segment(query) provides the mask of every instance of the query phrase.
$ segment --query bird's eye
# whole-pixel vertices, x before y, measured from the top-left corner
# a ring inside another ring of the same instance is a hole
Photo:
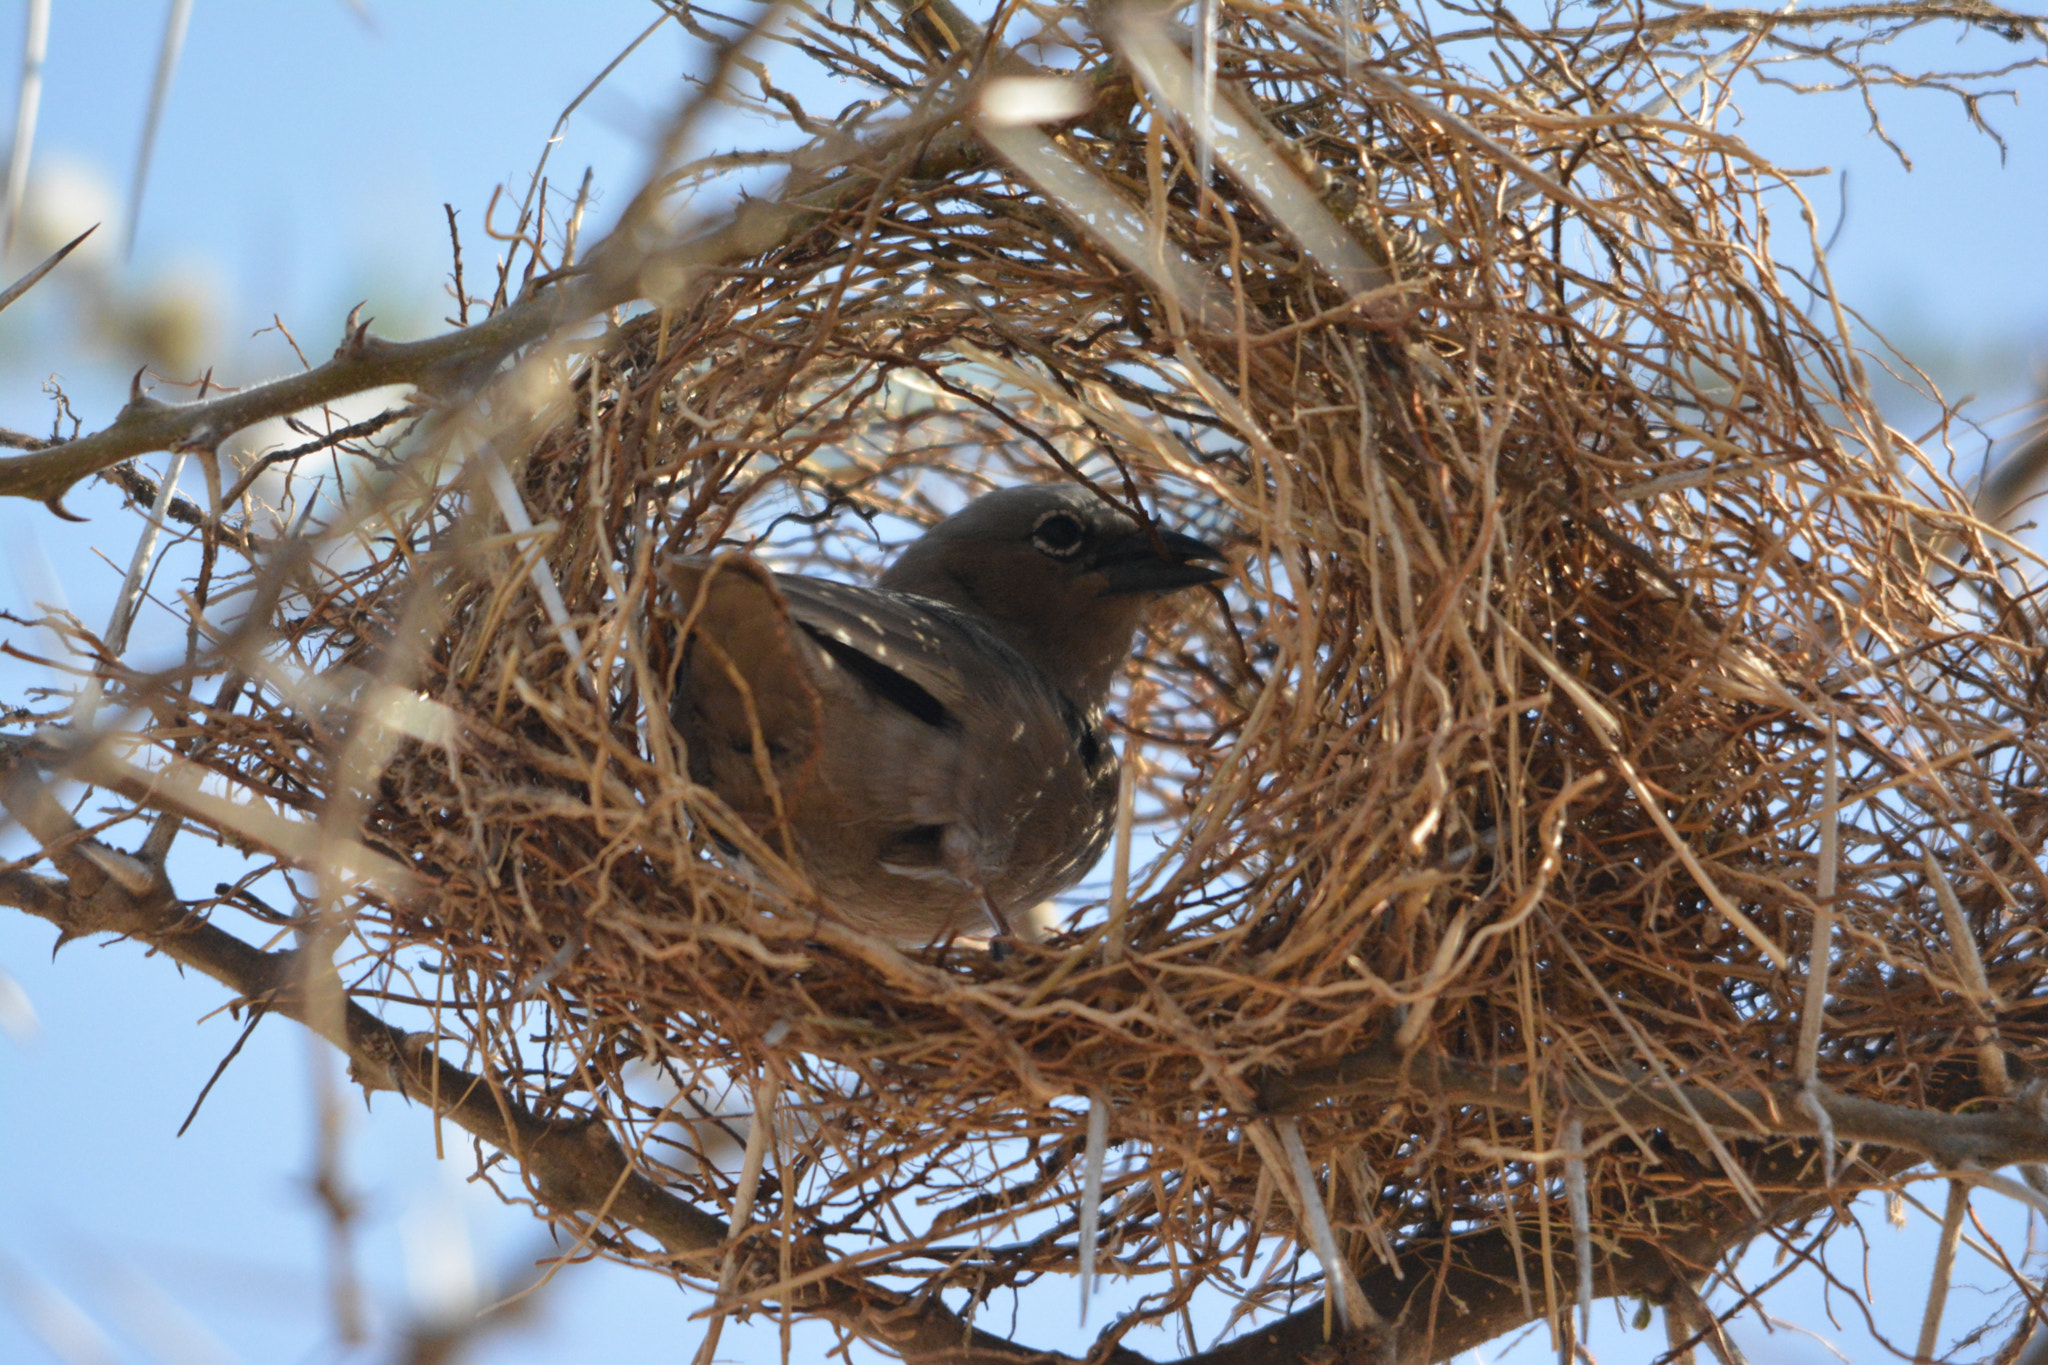
[[[1069,558],[1081,549],[1085,536],[1085,529],[1079,519],[1067,512],[1052,512],[1041,518],[1033,529],[1032,542],[1040,551],[1057,558]]]

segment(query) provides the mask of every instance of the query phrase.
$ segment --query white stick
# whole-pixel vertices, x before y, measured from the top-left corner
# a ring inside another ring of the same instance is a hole
[[[1080,1324],[1086,1325],[1094,1275],[1099,1214],[1106,1150],[1108,1103],[1100,1094],[1090,1094],[1084,1151],[1084,1180],[1078,1230],[1080,1267]]]

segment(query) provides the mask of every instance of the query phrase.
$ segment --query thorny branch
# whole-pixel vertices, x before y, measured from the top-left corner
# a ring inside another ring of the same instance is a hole
[[[1354,1053],[1336,1063],[1259,1078],[1261,1106],[1275,1113],[1301,1112],[1324,1102],[1370,1098],[1418,1088],[1446,1102],[1527,1114],[1543,1107],[1577,1106],[1635,1128],[1670,1131],[1682,1142],[1687,1130],[1702,1125],[1727,1138],[1768,1139],[1821,1136],[1821,1124],[1802,1103],[1804,1087],[1791,1081],[1759,1091],[1717,1091],[1669,1083],[1646,1072],[1629,1082],[1583,1075],[1550,1086],[1533,1082],[1522,1067],[1480,1065],[1437,1054],[1405,1055],[1388,1043]],[[1835,1093],[1817,1084],[1813,1091],[1826,1112],[1836,1141],[1871,1143],[1914,1153],[1943,1166],[1988,1169],[2048,1160],[2048,1092],[2037,1086],[2005,1107],[1955,1114]]]
[[[158,450],[209,449],[251,425],[381,386],[410,384],[449,401],[467,396],[510,355],[545,337],[564,335],[591,318],[642,297],[668,304],[691,277],[753,259],[815,226],[829,211],[872,186],[876,171],[909,146],[924,142],[907,176],[939,178],[984,162],[988,151],[947,109],[875,139],[836,170],[793,174],[779,197],[744,202],[724,225],[694,238],[666,243],[647,242],[645,218],[632,216],[580,266],[552,279],[480,323],[417,342],[394,343],[370,335],[367,323],[350,328],[331,361],[304,373],[199,403],[169,404],[137,392],[109,426],[88,436],[49,444],[28,454],[0,459],[0,494],[41,499],[61,514],[64,492],[82,476]],[[2042,40],[2048,20],[1966,0],[1950,5],[1853,5],[1795,12],[1693,8],[1659,19],[1557,32],[1584,38],[1693,31],[1767,32],[1774,29],[1889,21],[1919,23],[1943,19],[1984,26],[2017,41],[2024,35]],[[980,28],[946,0],[909,6],[907,22],[940,52],[982,51]],[[1031,69],[1005,48],[991,55],[1001,70]]]
[[[420,1104],[438,1096],[438,1114],[519,1162],[537,1199],[555,1216],[645,1233],[680,1267],[711,1262],[731,1236],[725,1223],[670,1194],[643,1175],[600,1123],[545,1122],[509,1097],[489,1074],[472,1074],[438,1058],[431,1037],[391,1027],[351,1000],[341,1028],[322,1035],[349,1059],[351,1077],[369,1093],[392,1091]],[[150,890],[134,891],[101,868],[74,826],[46,846],[65,879],[17,871],[0,873],[0,901],[56,925],[62,942],[99,933],[135,940],[228,986],[242,1005],[311,1026],[295,950],[260,951],[184,908],[154,865]],[[834,1278],[796,1297],[797,1304],[909,1359],[984,1365],[1067,1361],[1071,1358],[1009,1342],[968,1325],[933,1299],[916,1303],[848,1275]],[[1401,1363],[1446,1360],[1527,1320],[1513,1286],[1512,1252],[1497,1233],[1464,1238],[1446,1290],[1467,1305],[1464,1313],[1402,1343],[1390,1358]],[[1640,1244],[1615,1249],[1603,1262],[1607,1293],[1660,1293],[1682,1276],[1674,1266],[1708,1266],[1728,1247],[1754,1232],[1721,1228],[1659,1247]],[[1361,1359],[1323,1340],[1323,1310],[1318,1304],[1181,1364],[1226,1365],[1255,1361]],[[1418,1282],[1435,1263],[1416,1258],[1402,1281],[1383,1265],[1362,1271],[1361,1288],[1391,1316],[1412,1309]],[[24,775],[18,766],[7,785],[7,808],[25,825],[32,824]],[[1118,1347],[1107,1359],[1117,1365],[1143,1365],[1145,1357]]]
[[[601,1122],[544,1120],[516,1101],[489,1073],[470,1073],[439,1058],[432,1037],[388,1025],[350,999],[336,1024],[323,1023],[323,1012],[310,1008],[299,950],[260,950],[189,911],[174,893],[158,859],[147,860],[98,845],[57,804],[21,746],[9,745],[0,758],[0,806],[34,837],[63,876],[51,877],[20,870],[0,871],[0,901],[56,925],[60,944],[97,933],[132,939],[231,988],[239,1006],[285,1017],[315,1030],[348,1058],[351,1076],[367,1093],[394,1092],[414,1102],[435,1104],[437,1114],[518,1162],[537,1200],[556,1218],[644,1233],[659,1245],[663,1262],[682,1269],[713,1264],[732,1236],[725,1222],[670,1194],[641,1172]],[[849,1275],[830,1279],[791,1296],[797,1304],[912,1360],[945,1360],[977,1365],[1062,1358],[1020,1348],[973,1328],[935,1300],[915,1302]],[[1124,1353],[1112,1359],[1135,1362],[1141,1358]]]
[[[303,373],[215,398],[186,404],[165,403],[136,390],[112,423],[96,433],[0,460],[0,494],[38,499],[63,516],[62,495],[79,479],[139,455],[162,450],[210,450],[246,427],[372,389],[413,384],[427,397],[449,404],[470,398],[507,358],[543,339],[567,337],[588,320],[640,298],[678,304],[710,274],[752,260],[803,235],[844,202],[868,190],[884,166],[910,177],[943,177],[981,163],[986,154],[970,132],[954,125],[951,111],[940,111],[876,137],[830,169],[793,174],[781,197],[745,200],[722,226],[681,240],[652,239],[645,222],[633,215],[592,251],[584,264],[542,281],[523,297],[479,323],[417,342],[391,342],[370,334],[368,321],[352,324],[331,360]]]
[[[240,1007],[278,1015],[315,1029],[349,1059],[351,1077],[369,1093],[390,1091],[422,1104],[518,1162],[537,1200],[557,1219],[648,1235],[679,1271],[713,1265],[732,1239],[729,1226],[650,1180],[600,1122],[546,1120],[519,1103],[491,1073],[470,1073],[437,1057],[432,1036],[387,1025],[351,998],[334,1027],[309,1005],[299,950],[260,951],[183,906],[160,862],[98,845],[52,799],[26,746],[9,745],[0,761],[0,805],[39,842],[61,878],[16,870],[0,873],[0,901],[55,925],[60,944],[96,933],[132,939],[231,988]],[[1447,1360],[1528,1321],[1531,1307],[1517,1290],[1516,1247],[1497,1230],[1458,1237],[1447,1258],[1440,1247],[1404,1248],[1394,1263],[1360,1267],[1360,1286],[1385,1318],[1403,1324],[1394,1342],[1328,1341],[1319,1302],[1177,1365],[1249,1365],[1255,1361],[1385,1360],[1410,1365]],[[837,1274],[797,1290],[790,1301],[910,1360],[992,1365],[1069,1360],[975,1329],[932,1297],[914,1302],[850,1274]],[[1986,1114],[1949,1115],[1830,1095],[1838,1138],[1899,1147],[1904,1154],[1875,1169],[1897,1171],[1922,1154],[1947,1164],[1985,1168],[2048,1157],[2048,1121],[2033,1102]],[[1376,1048],[1331,1067],[1262,1078],[1261,1105],[1282,1113],[1327,1100],[1364,1098],[1400,1079],[1452,1104],[1529,1111],[1537,1092],[1512,1068],[1487,1068],[1436,1055],[1405,1058]],[[1813,1187],[1778,1199],[1752,1222],[1679,1221],[1661,1241],[1626,1240],[1602,1251],[1595,1274],[1601,1295],[1679,1296],[1727,1251],[1767,1226],[1785,1226],[1831,1205],[1833,1192]],[[1683,1134],[1690,1109],[1736,1137],[1763,1139],[1812,1136],[1815,1125],[1786,1095],[1722,1096],[1699,1088],[1579,1080],[1560,1094],[1633,1127]],[[1797,1188],[1813,1171],[1806,1152],[1780,1144],[1752,1159],[1752,1179]],[[1106,1359],[1116,1365],[1144,1365],[1146,1358],[1119,1346]],[[1439,1292],[1462,1307],[1449,1315],[1428,1305]],[[829,1267],[829,1256],[808,1236],[815,1266]],[[1570,1273],[1569,1253],[1559,1249],[1559,1274]]]

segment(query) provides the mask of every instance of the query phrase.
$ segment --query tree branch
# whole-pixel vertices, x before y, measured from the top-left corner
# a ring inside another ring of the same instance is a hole
[[[187,909],[174,894],[160,864],[104,847],[86,837],[18,749],[0,750],[0,805],[35,838],[65,877],[55,878],[20,870],[0,870],[0,901],[55,925],[62,943],[100,932],[130,938],[227,986],[243,1003],[293,1020],[317,1032],[348,1057],[351,1077],[368,1092],[393,1091],[421,1104],[517,1161],[537,1199],[553,1214],[598,1219],[651,1236],[674,1264],[701,1260],[707,1268],[732,1238],[727,1223],[671,1193],[643,1173],[600,1121],[546,1119],[516,1101],[492,1076],[456,1067],[435,1055],[432,1036],[390,1026],[351,999],[339,1013],[308,1008],[305,966],[297,950],[259,950]],[[1024,1347],[978,1329],[934,1299],[914,1300],[849,1274],[807,1286],[791,1296],[793,1304],[913,1361],[944,1361],[951,1365],[1078,1365],[1067,1357]],[[1116,1350],[1105,1365],[1147,1365],[1143,1356]],[[109,873],[108,865],[127,871],[147,866],[147,885]]]
[[[369,335],[367,322],[353,327],[330,361],[303,373],[218,397],[185,404],[166,403],[135,391],[111,424],[96,433],[0,460],[0,495],[36,498],[67,518],[60,499],[77,480],[139,455],[161,450],[208,449],[257,422],[298,412],[368,389],[401,384],[463,394],[515,352],[547,336],[561,335],[609,309],[646,296],[673,303],[711,271],[748,261],[794,241],[871,188],[878,168],[909,150],[915,177],[942,177],[984,164],[986,153],[970,131],[954,126],[951,109],[898,127],[826,173],[794,173],[778,200],[745,200],[720,228],[685,240],[649,244],[625,226],[592,251],[585,265],[475,325],[416,342],[391,342]]]
[[[0,804],[37,839],[63,879],[18,870],[0,872],[0,900],[57,926],[62,942],[97,932],[131,938],[228,986],[243,1002],[312,1027],[349,1057],[351,1076],[368,1091],[391,1090],[420,1103],[518,1162],[538,1200],[553,1214],[598,1219],[651,1236],[673,1262],[710,1264],[732,1239],[729,1226],[644,1175],[600,1121],[543,1118],[513,1099],[492,1075],[468,1072],[437,1057],[432,1037],[388,1025],[351,999],[340,1012],[309,1009],[300,953],[258,949],[184,908],[156,862],[102,847],[86,837],[17,748],[0,752]],[[1387,1361],[1415,1365],[1449,1359],[1541,1315],[1543,1304],[1524,1300],[1512,1236],[1496,1229],[1452,1238],[1416,1239],[1398,1253],[1399,1274],[1378,1263],[1359,1270],[1360,1285],[1384,1319],[1401,1324],[1393,1347],[1360,1336],[1326,1341],[1320,1303],[1267,1324],[1177,1365],[1250,1365],[1256,1361]],[[1829,1206],[1832,1192],[1812,1188],[1808,1154],[1782,1144],[1750,1162],[1758,1184],[1798,1189],[1755,1218],[1672,1219],[1661,1241],[1624,1240],[1603,1249],[1595,1271],[1601,1293],[1664,1298],[1765,1225],[1782,1225]],[[910,1361],[962,1365],[1075,1365],[1069,1356],[1034,1350],[977,1329],[935,1299],[912,1300],[848,1274],[815,1282],[791,1294],[792,1303]],[[1290,1077],[1264,1076],[1261,1098],[1276,1110],[1301,1109],[1321,1099],[1368,1095],[1395,1083],[1430,1090],[1450,1102],[1525,1108],[1531,1090],[1519,1073],[1436,1058],[1399,1059],[1377,1051]],[[1962,1116],[1917,1114],[1890,1106],[1831,1097],[1840,1136],[1879,1142],[1925,1134],[1906,1118],[1957,1124],[1942,1152],[2048,1151],[2048,1135],[2029,1112]],[[1653,1087],[1588,1086],[1574,1100],[1650,1126],[1671,1128],[1684,1112]],[[1687,1092],[1695,1108],[1747,1137],[1811,1132],[1797,1105],[1780,1105],[1774,1118],[1741,1102]],[[1117,1346],[1100,1365],[1145,1365],[1148,1358]],[[1570,1249],[1556,1250],[1558,1278],[1571,1275]]]
[[[0,873],[0,900],[58,926],[61,942],[97,932],[130,937],[229,986],[243,1001],[314,1028],[348,1056],[357,1083],[433,1105],[439,1114],[518,1161],[539,1201],[553,1214],[595,1218],[647,1234],[677,1263],[722,1253],[732,1237],[728,1225],[642,1174],[600,1121],[545,1119],[515,1101],[491,1075],[470,1073],[437,1058],[431,1037],[390,1026],[350,999],[340,1011],[309,1008],[300,953],[258,950],[183,907],[159,861],[103,847],[86,836],[40,778],[32,745],[0,744],[0,803],[40,845],[63,879],[16,871]],[[1689,1284],[1741,1240],[1828,1207],[1837,1192],[1817,1186],[1809,1146],[1780,1140],[1817,1136],[1816,1124],[1792,1085],[1732,1094],[1644,1079],[1632,1084],[1586,1077],[1544,1088],[1518,1067],[1493,1067],[1426,1052],[1404,1058],[1389,1040],[1323,1066],[1252,1076],[1261,1109],[1296,1114],[1328,1102],[1424,1093],[1450,1104],[1490,1107],[1521,1114],[1568,1104],[1646,1130],[1663,1130],[1681,1147],[1701,1123],[1720,1135],[1776,1143],[1742,1159],[1755,1187],[1793,1190],[1751,1217],[1674,1214],[1659,1241],[1624,1239],[1601,1248],[1595,1270],[1600,1292],[1662,1299]],[[1527,1260],[1541,1253],[1498,1228],[1456,1237],[1412,1239],[1396,1253],[1399,1274],[1378,1262],[1358,1269],[1359,1284],[1384,1320],[1400,1324],[1390,1359],[1404,1365],[1446,1360],[1540,1316],[1545,1306],[1523,1299]],[[2035,1094],[1994,1111],[1954,1115],[1820,1092],[1838,1140],[1879,1144],[1893,1153],[1872,1163],[1888,1174],[1928,1157],[1946,1168],[1988,1168],[2048,1158],[2048,1129]],[[932,1298],[917,1303],[852,1275],[816,1280],[790,1294],[791,1306],[830,1320],[908,1360],[988,1365],[1066,1361],[977,1330]],[[1254,1361],[1387,1360],[1386,1345],[1360,1336],[1327,1342],[1320,1303],[1240,1336],[1178,1365],[1249,1365]],[[1569,1246],[1558,1246],[1553,1279],[1566,1283],[1576,1271]],[[816,1269],[831,1254],[812,1241],[796,1269]],[[1116,1347],[1104,1365],[1144,1365],[1146,1357]]]
[[[1745,1091],[1723,1091],[1669,1083],[1646,1073],[1632,1084],[1582,1076],[1549,1086],[1533,1082],[1520,1066],[1493,1067],[1430,1053],[1405,1057],[1388,1041],[1330,1063],[1289,1074],[1270,1072],[1255,1078],[1262,1106],[1272,1113],[1299,1113],[1325,1101],[1424,1092],[1454,1104],[1480,1106],[1524,1114],[1571,1105],[1591,1113],[1606,1113],[1631,1126],[1667,1130],[1679,1141],[1703,1124],[1718,1136],[1753,1139],[1820,1136],[1820,1129],[1796,1082]],[[1842,1095],[1816,1083],[1812,1093],[1829,1116],[1835,1140],[1876,1144],[1911,1152],[1945,1168],[1972,1167],[1990,1170],[2013,1164],[2048,1161],[2048,1116],[2042,1109],[2043,1092],[2035,1087],[1996,1109],[1954,1114]],[[1972,1092],[1957,1102],[1989,1098]]]

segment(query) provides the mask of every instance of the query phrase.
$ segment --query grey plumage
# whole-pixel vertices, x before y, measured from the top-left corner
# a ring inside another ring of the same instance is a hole
[[[1117,760],[1102,723],[1108,692],[1149,599],[1220,578],[1221,552],[1197,539],[1143,527],[1080,486],[1030,486],[987,493],[907,547],[872,588],[771,572],[745,556],[671,559],[663,573],[687,632],[670,715],[688,750],[691,778],[714,791],[764,839],[807,869],[828,908],[858,929],[924,944],[1008,919],[1079,881],[1107,845],[1115,800]]]

